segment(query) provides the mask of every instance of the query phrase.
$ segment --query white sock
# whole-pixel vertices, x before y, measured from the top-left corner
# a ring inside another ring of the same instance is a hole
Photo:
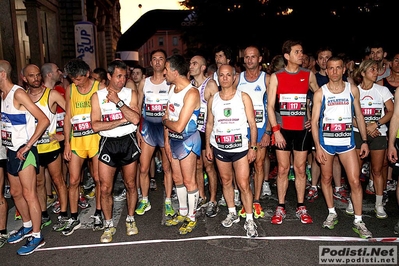
[[[253,220],[253,213],[246,213],[246,221],[251,220]]]
[[[340,190],[341,186],[338,187],[337,185],[335,188],[335,192],[338,192]]]
[[[335,207],[331,207],[333,208],[328,208],[330,214],[336,214],[336,212]]]
[[[41,238],[41,232],[40,231],[38,232],[33,232],[32,235],[34,238]]]
[[[109,220],[105,220],[105,227],[114,227],[113,220],[111,219]]]
[[[179,206],[179,210],[183,211],[183,213],[179,213],[183,216],[186,216],[187,214],[188,209],[187,208],[187,191],[185,186],[183,185],[178,185],[180,186],[176,186],[176,193],[178,197]]]
[[[165,198],[165,204],[171,204],[171,198]]]
[[[376,195],[376,201],[375,205],[377,206],[382,205],[382,203],[383,195]]]
[[[199,196],[199,192],[197,188],[195,191],[193,191],[187,192],[188,204],[188,215],[191,219],[193,217],[195,218],[196,207],[198,203]]]
[[[359,216],[360,215],[355,215],[355,219],[354,222],[357,223],[362,221],[362,216],[361,215]]]
[[[145,203],[149,202],[148,201],[148,196],[144,197],[143,196],[142,201]]]
[[[31,220],[27,222],[23,222],[23,227],[28,228],[32,227],[32,221]]]
[[[126,222],[131,222],[135,221],[134,216],[127,215],[126,220]]]
[[[233,213],[235,216],[237,214],[236,209],[235,207],[230,207],[232,208],[228,208],[229,213]]]

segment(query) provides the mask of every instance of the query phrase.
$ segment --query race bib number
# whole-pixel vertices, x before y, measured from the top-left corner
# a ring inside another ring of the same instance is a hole
[[[122,112],[116,112],[118,113],[104,114],[102,116],[102,121],[110,122],[111,121],[121,120],[123,117],[123,116]]]
[[[12,138],[12,133],[4,130],[2,130],[1,133],[2,141],[2,145],[5,146],[9,147],[13,147]]]
[[[198,117],[197,120],[197,125],[201,126],[204,125],[205,121],[205,114],[204,112],[200,112]]]
[[[215,139],[219,149],[229,150],[242,147],[242,135],[240,134],[235,134],[231,135],[215,135]]]
[[[284,94],[280,95],[280,115],[283,116],[305,116],[306,114],[306,94],[298,94],[300,95],[292,94]]]
[[[166,104],[146,104],[146,116],[155,117],[161,117],[165,114],[166,108]]]
[[[254,110],[255,119],[256,123],[260,123],[263,122],[263,112],[265,111],[261,110]]]
[[[362,108],[362,113],[364,117],[366,123],[369,122],[373,121],[377,121],[381,118],[382,114],[382,108]]]
[[[78,115],[74,116],[71,120],[73,133],[73,137],[81,137],[94,134],[94,130],[92,128],[90,117],[90,115],[88,114],[84,114],[82,115]]]
[[[330,138],[344,138],[351,137],[352,133],[352,124],[350,123],[331,123],[329,124],[323,124],[323,137]]]

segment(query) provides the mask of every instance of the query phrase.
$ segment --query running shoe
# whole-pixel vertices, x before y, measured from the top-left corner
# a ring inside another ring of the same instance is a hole
[[[54,197],[51,197],[47,196],[47,208],[48,208],[53,205],[53,204],[56,200],[56,197],[52,196]]]
[[[394,234],[399,234],[399,219],[398,221],[394,227]]]
[[[244,206],[242,206],[238,213],[238,216],[243,217],[241,218],[246,218],[246,210],[245,212]]]
[[[81,224],[79,219],[69,218],[71,219],[68,219],[64,229],[61,231],[63,235],[68,236],[72,234],[73,232],[81,227]]]
[[[198,211],[202,208],[204,208],[208,205],[207,204],[206,198],[199,197],[196,208],[197,212]]]
[[[236,207],[242,206],[241,205],[240,194],[239,190],[235,189],[234,192],[234,202]]]
[[[348,204],[345,211],[347,215],[353,216],[354,215],[354,211],[353,206],[351,199],[348,199]]]
[[[262,189],[261,198],[265,198],[267,196],[271,196],[272,192],[271,191],[269,182],[265,180],[264,182],[263,180]]]
[[[223,195],[222,195],[221,199],[218,201],[218,205],[221,206],[227,206],[226,202]]]
[[[313,221],[310,215],[309,215],[305,206],[301,206],[296,209],[296,216],[300,219],[301,223],[305,224],[309,224],[314,222]]]
[[[257,227],[256,223],[251,219],[252,220],[247,220],[244,225],[244,230],[246,230],[246,233],[248,237],[256,237],[258,236]]]
[[[66,226],[68,221],[68,217],[64,216],[58,216],[57,220],[58,220],[56,224],[53,225],[53,230],[57,232],[63,231]]]
[[[395,180],[387,180],[387,191],[396,191],[397,185],[397,181]]]
[[[104,224],[102,215],[92,215],[91,217],[93,220],[93,231],[100,231],[104,229]]]
[[[204,178],[204,186],[207,186],[209,183],[209,178],[206,172],[204,170],[203,174]]]
[[[361,172],[363,175],[368,176],[370,172],[370,162],[367,162],[363,163],[362,167]]]
[[[172,219],[166,220],[165,225],[168,226],[174,226],[185,221],[186,220],[186,216],[182,216],[178,213],[176,213],[174,217]]]
[[[308,200],[310,202],[314,202],[318,197],[318,190],[316,185],[316,187],[312,186],[311,186],[308,191],[308,194],[306,196],[306,200]]]
[[[163,171],[162,166],[162,160],[161,160],[156,157],[154,158],[156,165],[156,171],[157,173],[161,173]]]
[[[47,226],[49,226],[52,222],[49,216],[45,217],[42,216],[41,221],[41,229],[42,229]]]
[[[388,193],[385,189],[383,192],[383,196],[382,203],[384,207],[389,200]]]
[[[271,223],[274,224],[281,224],[286,216],[286,212],[284,208],[280,206],[278,206],[274,214],[271,219]]]
[[[342,187],[340,187],[337,192],[335,188],[333,192],[333,197],[336,199],[341,201],[342,202],[347,203],[348,201],[348,195],[344,188]]]
[[[116,232],[116,228],[114,227],[107,227],[104,231],[100,239],[100,242],[103,243],[108,243],[112,241],[112,238],[113,236]]]
[[[376,218],[381,219],[386,219],[388,216],[384,209],[383,205],[376,205],[375,208]]]
[[[194,221],[188,218],[183,223],[179,229],[179,233],[183,235],[187,234],[188,233],[192,232],[192,230],[196,227],[197,223],[197,222],[195,219]]]
[[[90,207],[90,205],[87,200],[85,196],[81,193],[80,193],[78,201],[78,205],[81,209],[85,209],[89,207]]]
[[[156,181],[154,178],[151,178],[150,181],[150,187],[151,191],[156,191],[157,190],[157,186]]]
[[[61,209],[60,208],[60,204],[59,200],[57,200],[53,203],[52,208],[52,212],[56,214],[60,213]]]
[[[7,244],[8,240],[9,235],[7,234],[0,234],[0,248],[5,245],[6,242]]]
[[[325,228],[327,228],[331,230],[335,228],[334,227],[338,222],[338,217],[336,213],[329,213],[326,219],[323,223],[322,227]]]
[[[10,187],[9,185],[5,185],[4,190],[4,198],[7,198],[8,199],[12,197],[10,193]]]
[[[176,188],[174,185],[172,188],[172,192],[171,197],[173,200],[177,200],[178,199],[177,195]]]
[[[222,225],[227,228],[231,227],[234,223],[238,223],[240,221],[240,217],[238,215],[231,212],[229,213],[228,213],[227,217],[222,221]]]
[[[28,255],[32,253],[39,248],[45,245],[45,242],[43,237],[37,238],[30,236],[22,247],[17,250],[17,254],[20,255]]]
[[[259,202],[255,202],[254,204],[253,202],[253,212],[254,216],[256,219],[261,218],[262,218],[266,215],[265,214],[260,203]]]
[[[89,199],[93,199],[95,196],[96,189],[94,186],[89,192],[85,194],[85,198]]]
[[[127,193],[126,189],[123,189],[123,190],[120,195],[114,195],[113,197],[114,201],[120,202],[126,200],[126,197]]]
[[[141,200],[138,207],[135,211],[136,214],[140,215],[144,215],[147,211],[151,210],[151,205],[149,201],[145,202],[144,200]]]
[[[138,234],[138,229],[136,225],[136,222],[134,221],[128,220],[130,221],[126,221],[126,232],[128,236],[129,236],[133,235]]]
[[[311,173],[311,168],[307,167],[306,168],[306,173],[307,181],[310,182],[311,182],[312,178]]]
[[[375,194],[375,191],[373,181],[374,180],[369,179],[369,181],[366,187],[365,193],[366,191],[366,193],[371,195]]]
[[[8,242],[8,243],[12,244],[17,243],[21,241],[25,238],[31,236],[33,228],[34,227],[24,227],[22,226],[19,230],[9,235]]]
[[[288,180],[291,181],[295,181],[295,176],[294,169],[292,168],[290,168],[288,176]]]
[[[206,209],[206,216],[211,217],[211,218],[216,216],[219,211],[219,208],[215,202],[213,202],[209,201]]]
[[[19,209],[16,209],[14,217],[14,220],[21,220],[22,219],[21,215],[18,210]]]
[[[165,216],[169,216],[173,217],[175,214],[175,210],[173,208],[172,204],[170,202],[168,203],[165,202]]]
[[[274,179],[276,178],[278,173],[278,169],[276,165],[271,172],[269,174],[269,181],[270,179]]]
[[[372,238],[372,234],[366,227],[365,223],[362,221],[355,223],[354,221],[353,224],[353,228],[354,232],[356,232],[361,238],[365,239]]]
[[[86,190],[87,190],[91,189],[95,187],[95,183],[93,178],[89,176],[86,178],[86,182],[83,184],[83,188]]]

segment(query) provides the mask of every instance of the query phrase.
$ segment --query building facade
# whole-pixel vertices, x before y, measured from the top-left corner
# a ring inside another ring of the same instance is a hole
[[[85,47],[85,52],[92,53],[92,57],[96,66],[106,67],[107,63],[114,60],[118,41],[121,35],[120,28],[120,8],[119,0],[2,0],[2,7],[4,11],[0,17],[0,58],[9,61],[13,68],[13,82],[19,82],[19,74],[25,65],[32,63],[40,66],[47,62],[54,62],[62,68],[66,62],[73,58],[79,57],[78,49],[79,44],[76,39],[77,25],[82,22],[92,26],[93,33],[90,37],[90,45]]]

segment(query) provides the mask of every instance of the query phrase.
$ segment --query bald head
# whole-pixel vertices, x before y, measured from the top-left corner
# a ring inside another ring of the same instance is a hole
[[[23,70],[23,75],[26,76],[29,74],[27,73],[34,72],[38,72],[36,71],[40,72],[40,71],[39,67],[34,64],[30,64],[26,66],[25,66]]]

